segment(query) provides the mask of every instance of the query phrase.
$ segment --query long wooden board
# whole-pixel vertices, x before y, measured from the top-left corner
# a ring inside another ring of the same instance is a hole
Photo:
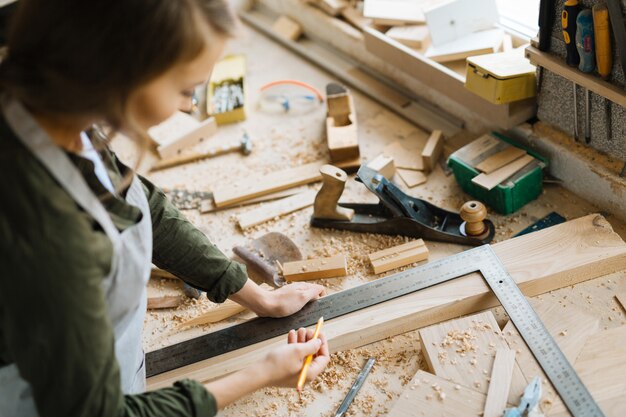
[[[302,193],[291,196],[256,208],[250,211],[243,213],[238,216],[238,221],[239,225],[243,230],[281,216],[288,214],[306,207],[313,205],[314,200],[317,193],[315,190],[309,190]]]
[[[220,207],[235,204],[243,201],[261,196],[293,187],[310,183],[320,181],[321,177],[319,170],[323,163],[319,162],[315,162],[297,167],[271,173],[267,175],[255,176],[225,185],[221,188],[217,189],[213,191],[215,206]]]
[[[483,417],[501,417],[504,413],[506,406],[512,379],[514,368],[516,364],[515,359],[515,351],[508,349],[498,349],[496,353],[491,375]]]
[[[612,229],[609,223],[601,215],[595,214],[493,245],[493,249],[526,296],[533,296],[618,271],[626,269],[626,244]],[[474,273],[467,276],[343,316],[327,322],[324,330],[333,352],[362,346],[395,335],[453,318],[483,310],[497,305],[498,301],[479,274]],[[272,339],[190,365],[148,379],[149,390],[170,385],[181,377],[207,381],[254,364],[270,351],[286,342],[286,336]]]

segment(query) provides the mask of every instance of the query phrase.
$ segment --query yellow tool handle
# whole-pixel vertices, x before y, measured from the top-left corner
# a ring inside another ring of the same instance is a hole
[[[608,9],[605,4],[598,4],[592,7],[595,42],[595,50],[597,70],[599,74],[602,78],[607,79],[610,75],[613,63],[611,42],[610,27]]]

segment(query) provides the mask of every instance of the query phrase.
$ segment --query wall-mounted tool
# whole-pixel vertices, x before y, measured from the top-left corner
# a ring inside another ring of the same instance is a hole
[[[626,76],[626,28],[624,24],[623,16],[621,8],[621,0],[607,0],[607,5],[614,37],[620,58],[622,70]],[[620,174],[623,178],[626,174],[626,162]]]
[[[490,242],[495,235],[495,227],[491,221],[485,219],[479,235],[463,234],[460,229],[465,220],[460,215],[435,206],[423,200],[409,196],[377,172],[366,166],[361,166],[357,174],[357,179],[379,198],[379,204],[337,203],[345,186],[345,179],[336,182],[333,177],[344,178],[346,173],[335,167],[328,165],[322,168],[327,175],[323,175],[324,184],[316,199],[321,202],[315,206],[311,222],[312,227],[339,229],[359,232],[406,236],[469,245],[478,245]],[[339,219],[335,216],[338,208],[348,215]],[[333,215],[327,216],[327,211]],[[479,221],[472,219],[472,223]]]
[[[608,9],[605,4],[595,4],[592,9],[593,15],[594,31],[595,49],[597,72],[606,81],[610,76],[613,64],[612,50]],[[607,127],[607,139],[612,141],[612,106],[611,101],[605,98],[605,116]]]
[[[552,30],[555,14],[555,0],[540,0],[539,23],[539,50],[544,51],[549,51],[550,45]]]
[[[244,135],[238,144],[230,145],[226,145],[221,147],[210,149],[206,151],[183,155],[161,160],[154,165],[151,169],[153,171],[159,170],[176,166],[203,159],[234,152],[240,152],[244,155],[249,155],[252,151],[252,141],[248,134],[244,132]]]
[[[564,5],[561,17],[562,29],[563,36],[566,46],[566,61],[569,66],[578,66],[580,59],[575,45],[576,29],[576,20],[580,11],[580,7],[577,0],[567,0]],[[578,129],[577,95],[576,83],[573,82],[573,96],[574,118],[574,137],[577,141],[579,136]]]
[[[595,48],[593,18],[591,9],[583,9],[578,15],[576,21],[576,47],[579,57],[579,63],[578,68],[581,72],[588,73],[592,73],[595,69]],[[585,87],[585,139],[587,144],[591,141],[590,123],[590,91]]]

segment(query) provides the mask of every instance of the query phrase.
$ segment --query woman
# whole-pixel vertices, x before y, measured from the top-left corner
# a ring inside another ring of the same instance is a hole
[[[106,139],[98,125],[137,138],[145,137],[145,130],[169,117],[208,77],[227,40],[237,32],[237,21],[225,0],[158,0],[89,1],[20,0],[8,34],[8,54],[0,65],[1,112],[0,125],[0,238],[3,272],[0,281],[0,415],[4,416],[210,416],[236,399],[263,386],[293,386],[306,355],[316,354],[308,375],[313,380],[329,362],[326,338],[312,340],[312,331],[290,331],[287,344],[268,355],[260,364],[205,385],[185,379],[166,389],[144,393],[145,379],[141,335],[146,307],[145,289],[151,263],[170,271],[218,302],[231,298],[262,316],[282,316],[294,313],[310,301],[325,294],[319,285],[293,284],[269,293],[248,280],[244,267],[229,260],[168,202],[161,190],[123,165],[106,147]]]

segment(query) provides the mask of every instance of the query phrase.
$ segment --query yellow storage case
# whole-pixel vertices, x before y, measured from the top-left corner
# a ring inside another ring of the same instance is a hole
[[[246,96],[245,87],[246,60],[244,55],[229,55],[220,60],[215,66],[211,75],[207,88],[207,113],[215,118],[218,125],[246,120],[245,107]]]

